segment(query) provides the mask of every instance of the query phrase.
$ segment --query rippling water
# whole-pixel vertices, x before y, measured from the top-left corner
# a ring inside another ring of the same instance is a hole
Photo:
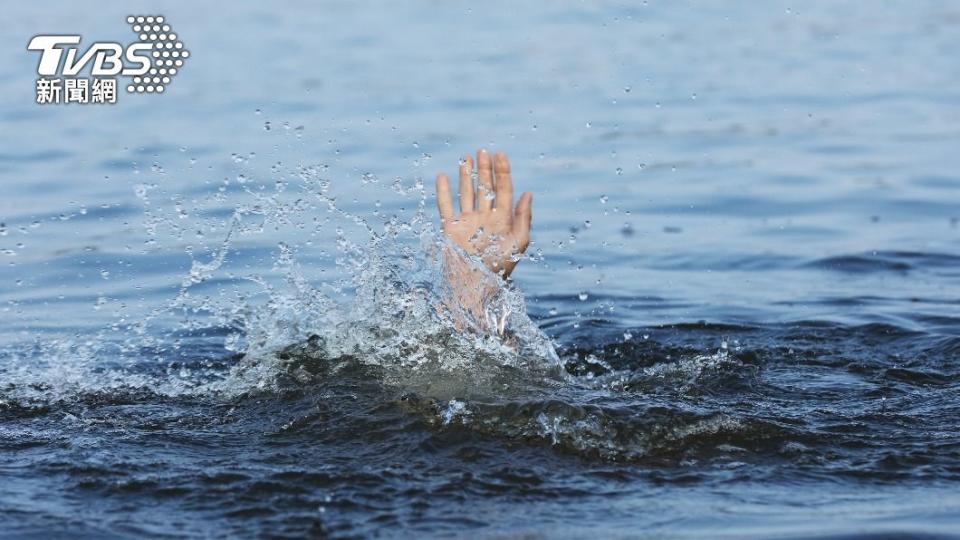
[[[960,181],[958,156],[960,10],[951,2],[692,3],[443,4],[418,1],[363,10],[351,3],[294,4],[280,8],[169,3],[162,11],[194,54],[163,96],[123,96],[114,107],[40,107],[33,104],[36,58],[24,49],[34,33],[79,33],[86,39],[127,39],[124,6],[96,13],[73,6],[7,6],[0,48],[0,408],[0,523],[15,537],[282,536],[626,537],[955,538],[960,524]],[[496,306],[511,313],[512,344],[457,329],[437,308],[441,285],[435,251],[432,176],[481,144],[510,152],[520,189],[534,191],[534,244]]]

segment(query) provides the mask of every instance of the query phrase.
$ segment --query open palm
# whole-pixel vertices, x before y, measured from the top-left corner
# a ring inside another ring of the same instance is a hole
[[[514,208],[513,203],[513,187],[509,162],[505,153],[497,152],[493,159],[486,150],[480,150],[477,154],[476,165],[476,188],[474,184],[474,159],[468,155],[461,161],[459,173],[459,191],[460,215],[455,215],[448,176],[442,173],[437,176],[437,201],[444,232],[451,240],[469,254],[479,254],[487,268],[505,278],[510,275],[529,243],[529,233],[532,214],[532,193],[524,192]]]

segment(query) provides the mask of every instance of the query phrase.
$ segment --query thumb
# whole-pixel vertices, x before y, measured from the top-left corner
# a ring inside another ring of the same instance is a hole
[[[532,193],[528,192],[524,192],[521,196],[515,208],[512,232],[520,238],[528,238],[532,219]]]

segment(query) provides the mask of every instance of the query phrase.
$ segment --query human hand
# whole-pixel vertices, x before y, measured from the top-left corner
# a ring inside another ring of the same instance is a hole
[[[474,164],[472,156],[466,156],[461,160],[459,174],[459,190],[460,216],[455,215],[448,177],[444,172],[437,175],[437,202],[444,232],[452,241],[469,254],[480,254],[486,267],[504,278],[508,277],[518,262],[518,256],[524,252],[529,244],[529,233],[532,215],[532,193],[524,192],[514,208],[513,203],[513,187],[509,162],[505,153],[497,152],[493,159],[486,150],[482,149],[477,152],[477,173],[478,183],[475,190],[473,182]]]

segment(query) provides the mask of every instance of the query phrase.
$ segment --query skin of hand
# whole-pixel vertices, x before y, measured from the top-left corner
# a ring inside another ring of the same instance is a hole
[[[526,250],[529,244],[529,234],[532,216],[532,193],[524,192],[514,207],[513,202],[513,185],[509,161],[505,153],[497,152],[492,158],[486,150],[482,149],[477,152],[476,165],[477,186],[474,188],[474,159],[468,155],[461,160],[459,174],[459,192],[460,214],[455,215],[448,176],[441,172],[437,177],[437,202],[444,233],[457,245],[470,255],[480,254],[485,266],[490,270],[506,279],[512,272],[518,262],[516,258]]]

